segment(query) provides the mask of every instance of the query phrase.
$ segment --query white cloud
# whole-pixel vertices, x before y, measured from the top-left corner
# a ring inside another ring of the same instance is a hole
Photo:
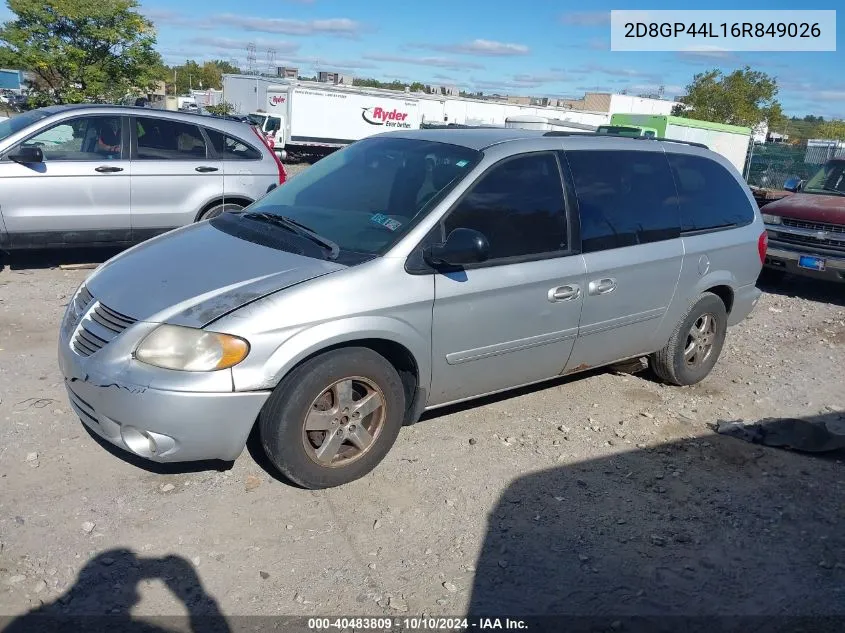
[[[528,46],[522,44],[501,42],[492,40],[480,39],[476,39],[471,41],[462,43],[445,45],[431,44],[417,44],[411,45],[411,48],[418,48],[465,55],[492,56],[520,56],[529,54],[530,50]]]
[[[309,20],[298,20],[271,18],[251,17],[227,14],[212,16],[211,21],[230,28],[237,28],[248,31],[301,36],[314,35],[326,35],[351,38],[357,37],[366,29],[360,22],[346,18],[340,18]]]
[[[245,51],[250,43],[254,44],[257,49],[262,49],[265,51],[271,49],[275,51],[277,55],[294,53],[301,46],[297,43],[274,40],[260,39],[244,40],[222,37],[201,36],[190,39],[188,43],[194,45],[217,49],[234,50]]]
[[[366,59],[375,61],[444,68],[454,70],[479,69],[484,69],[482,65],[472,62],[440,57],[417,57],[397,55],[379,54],[367,54],[363,56]]]

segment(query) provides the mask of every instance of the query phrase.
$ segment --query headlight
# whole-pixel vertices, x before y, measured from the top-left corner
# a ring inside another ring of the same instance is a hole
[[[243,360],[249,352],[249,345],[247,341],[235,336],[180,326],[162,325],[145,337],[135,351],[135,358],[144,363],[163,368],[176,370],[204,372],[224,369],[234,366]]]
[[[763,213],[762,218],[765,224],[770,224],[774,225],[782,223],[782,218],[779,216]]]

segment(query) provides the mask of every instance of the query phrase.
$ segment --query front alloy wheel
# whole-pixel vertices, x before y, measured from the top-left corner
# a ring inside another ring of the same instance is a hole
[[[315,399],[306,415],[303,426],[303,439],[306,452],[318,464],[325,467],[344,467],[361,458],[374,446],[383,430],[385,418],[385,398],[380,388],[372,381],[364,377],[356,376],[337,381]]]
[[[276,387],[259,415],[259,428],[262,444],[270,460],[287,479],[306,488],[317,489],[341,485],[359,478],[371,471],[382,460],[396,440],[404,420],[406,407],[405,390],[397,371],[386,358],[369,348],[350,347],[337,349],[315,356],[294,369]]]

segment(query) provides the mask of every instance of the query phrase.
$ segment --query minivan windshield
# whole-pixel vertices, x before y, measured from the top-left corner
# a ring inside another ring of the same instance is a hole
[[[31,110],[31,111],[14,116],[6,120],[0,122],[0,142],[35,122],[48,116],[45,112],[38,110]]]
[[[428,208],[465,176],[480,158],[481,152],[464,147],[426,140],[389,137],[371,137],[352,144],[322,159],[300,174],[295,176],[249,207],[239,217],[242,222],[258,221],[257,214],[273,214],[293,221],[337,245],[341,250],[374,255],[382,254],[399,240],[422,214]]]
[[[812,176],[803,187],[802,191],[806,192],[827,194],[834,195],[845,195],[845,160],[830,160]]]

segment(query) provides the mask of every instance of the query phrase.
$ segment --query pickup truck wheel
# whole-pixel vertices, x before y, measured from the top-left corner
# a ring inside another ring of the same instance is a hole
[[[203,212],[198,221],[208,220],[218,216],[225,212],[232,211],[237,211],[243,209],[243,205],[236,203],[225,203],[223,204],[219,204],[210,208]]]
[[[259,432],[265,452],[279,471],[291,481],[309,489],[329,488],[351,482],[370,472],[385,456],[395,441],[402,426],[405,403],[404,389],[398,373],[384,357],[367,348],[342,348],[319,355],[296,368],[276,388],[259,415]]]
[[[699,296],[678,324],[666,346],[650,357],[651,365],[656,375],[666,382],[677,385],[690,385],[698,383],[710,373],[718,359],[724,344],[727,328],[727,314],[725,306],[721,299],[714,294],[707,292]]]

